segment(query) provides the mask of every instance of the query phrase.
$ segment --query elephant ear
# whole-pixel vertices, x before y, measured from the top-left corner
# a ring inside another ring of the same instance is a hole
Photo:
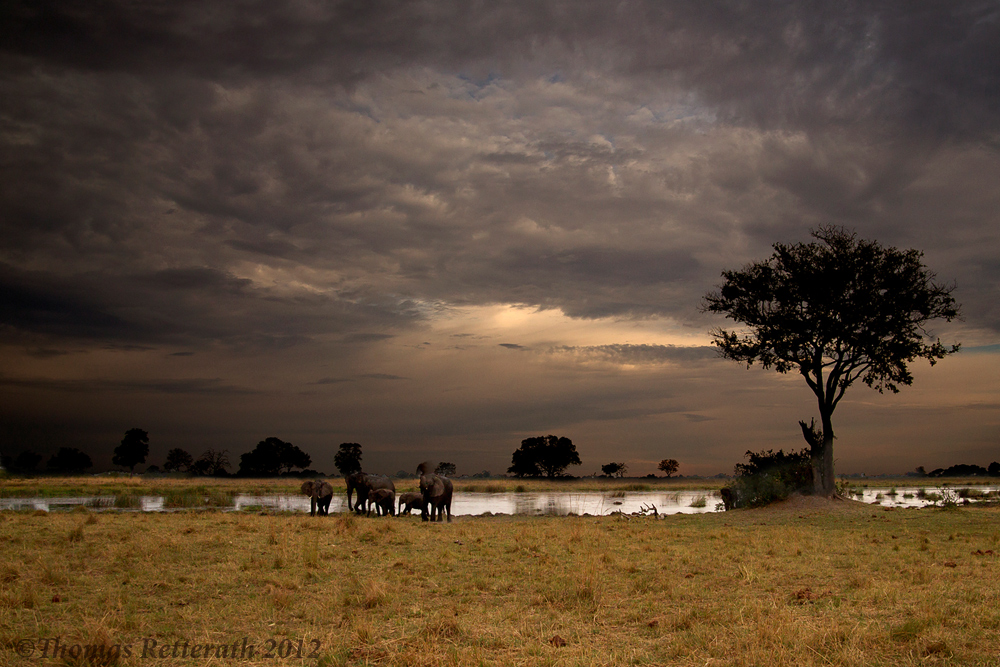
[[[302,494],[311,496],[313,492],[313,481],[304,481],[301,486],[300,491]]]
[[[333,494],[333,488],[326,480],[320,483],[319,487],[318,495],[322,497]]]
[[[445,489],[445,485],[443,480],[440,476],[434,475],[431,496],[434,497],[438,497],[444,495]]]

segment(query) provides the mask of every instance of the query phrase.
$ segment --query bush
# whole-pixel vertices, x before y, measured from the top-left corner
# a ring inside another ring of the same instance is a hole
[[[813,487],[813,473],[808,449],[802,451],[786,453],[781,450],[777,452],[770,450],[758,452],[747,451],[745,455],[749,461],[735,465],[735,479],[721,490],[726,509],[745,507],[760,507],[786,498],[794,492],[809,492]]]

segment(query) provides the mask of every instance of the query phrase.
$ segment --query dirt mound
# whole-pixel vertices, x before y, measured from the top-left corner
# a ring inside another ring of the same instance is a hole
[[[837,496],[832,498],[796,493],[784,500],[753,511],[785,513],[820,512],[825,513],[857,513],[872,509],[867,504],[857,501]]]

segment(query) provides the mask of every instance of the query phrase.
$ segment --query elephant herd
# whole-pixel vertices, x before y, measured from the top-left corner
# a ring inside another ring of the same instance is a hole
[[[453,485],[450,479],[432,472],[433,464],[423,463],[417,469],[420,476],[419,492],[401,493],[398,498],[398,514],[408,514],[416,507],[420,507],[422,520],[441,521],[446,511],[448,523],[452,518],[451,505],[453,494]],[[395,487],[390,477],[357,472],[346,476],[347,500],[348,511],[371,514],[373,508],[379,516],[397,515]],[[326,481],[304,481],[300,492],[311,497],[311,515],[328,515],[333,493],[333,487]]]

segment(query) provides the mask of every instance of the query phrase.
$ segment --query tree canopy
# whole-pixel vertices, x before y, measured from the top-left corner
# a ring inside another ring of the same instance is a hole
[[[677,472],[680,463],[674,459],[662,459],[657,467],[660,471],[664,472],[665,476],[668,478]]]
[[[358,443],[341,443],[334,459],[335,466],[342,475],[350,475],[362,470],[361,464],[362,454],[361,445]]]
[[[145,462],[149,452],[149,439],[148,434],[144,429],[132,428],[126,432],[119,446],[114,449],[112,463],[119,466],[126,467],[133,471],[136,465]]]
[[[601,466],[601,470],[604,475],[610,477],[624,477],[627,472],[628,468],[627,464],[618,462],[612,462]]]
[[[512,456],[512,464],[507,472],[519,477],[529,476],[554,478],[563,474],[566,468],[571,465],[582,465],[575,446],[570,439],[551,435],[528,438],[522,441],[520,448],[515,451]]]
[[[56,472],[65,473],[78,473],[92,467],[92,461],[90,456],[77,448],[61,447],[56,454],[51,457],[47,464],[48,468]]]
[[[197,475],[204,475],[209,476],[224,477],[229,475],[228,470],[230,463],[228,456],[228,450],[219,450],[209,449],[202,454],[191,466],[189,471]]]
[[[173,448],[168,451],[166,459],[163,466],[164,470],[169,472],[174,471],[178,471],[187,472],[191,470],[194,463],[192,455],[184,449],[178,448]]]
[[[43,458],[41,454],[28,450],[24,450],[16,457],[11,457],[4,454],[0,459],[0,464],[10,472],[19,473],[30,473],[35,472],[38,465]]]
[[[453,476],[457,473],[457,468],[456,464],[449,462],[440,462],[433,472],[441,476],[449,477]]]
[[[294,467],[306,469],[311,463],[311,457],[296,446],[275,437],[269,437],[258,443],[253,451],[241,455],[240,466],[237,474],[243,476],[276,476],[283,472],[288,472]]]
[[[907,364],[921,357],[932,364],[959,349],[957,345],[947,348],[927,331],[927,323],[937,319],[952,321],[960,312],[951,294],[954,288],[940,285],[922,263],[922,252],[885,247],[874,241],[864,240],[840,227],[821,227],[811,233],[817,242],[789,244],[776,243],[770,259],[749,264],[740,271],[723,271],[724,281],[718,291],[706,295],[704,309],[736,321],[746,327],[739,332],[718,328],[711,333],[724,358],[785,373],[792,371],[800,373],[817,398],[822,428],[811,441],[803,426],[810,448],[816,493],[834,494],[832,414],[848,388],[857,380],[880,392],[897,392],[900,386],[911,385],[913,378]]]

